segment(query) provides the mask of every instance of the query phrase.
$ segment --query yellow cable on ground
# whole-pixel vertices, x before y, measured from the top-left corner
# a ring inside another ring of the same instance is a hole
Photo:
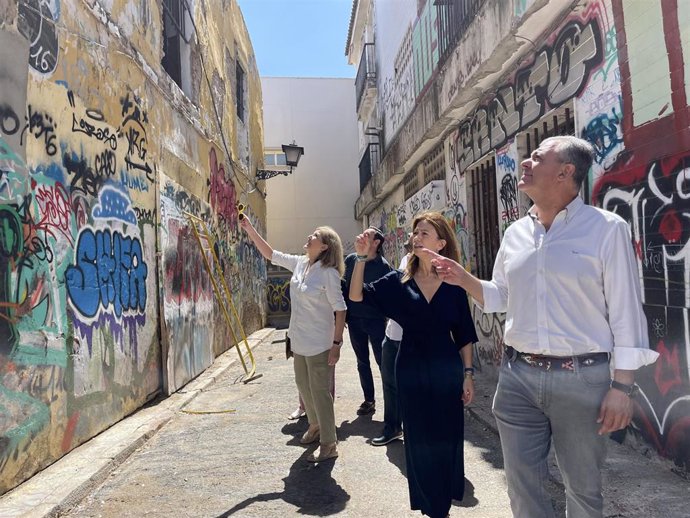
[[[181,412],[189,414],[193,414],[197,415],[204,414],[214,414],[231,413],[235,413],[237,409],[214,410],[216,411],[207,410],[209,411],[197,410],[188,410],[182,409]]]

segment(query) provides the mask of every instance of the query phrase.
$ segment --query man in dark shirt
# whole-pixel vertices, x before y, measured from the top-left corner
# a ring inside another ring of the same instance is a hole
[[[345,272],[343,284],[343,292],[347,306],[347,320],[349,336],[357,359],[357,366],[364,397],[364,401],[357,410],[357,415],[366,415],[375,411],[375,394],[373,378],[369,357],[369,343],[370,341],[377,365],[381,366],[382,343],[385,336],[386,319],[378,309],[362,302],[353,302],[349,300],[349,288],[354,266],[357,261],[365,261],[364,283],[372,282],[382,277],[393,269],[381,254],[384,237],[381,231],[374,227],[370,227],[363,233],[370,234],[370,241],[371,245],[366,255],[349,254],[345,260]]]

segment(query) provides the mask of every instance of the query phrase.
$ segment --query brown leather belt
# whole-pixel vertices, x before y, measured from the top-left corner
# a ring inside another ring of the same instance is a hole
[[[593,353],[582,355],[563,357],[550,356],[519,352],[510,346],[506,346],[506,354],[510,360],[519,360],[531,366],[545,371],[556,370],[562,370],[575,371],[575,363],[582,367],[587,367],[609,362],[610,357],[609,353]]]

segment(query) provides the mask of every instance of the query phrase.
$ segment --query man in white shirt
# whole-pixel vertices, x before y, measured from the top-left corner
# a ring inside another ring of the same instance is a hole
[[[635,370],[654,362],[659,354],[649,349],[646,320],[640,300],[639,274],[633,253],[629,225],[617,215],[585,204],[577,195],[592,163],[593,149],[585,140],[566,136],[547,138],[522,164],[523,173],[518,186],[534,203],[528,214],[507,228],[497,255],[491,281],[481,281],[456,264],[442,257],[435,258],[438,273],[445,281],[462,286],[486,312],[507,312],[504,340],[506,347],[493,407],[501,439],[512,511],[515,518],[552,518],[555,514],[544,486],[547,476],[547,455],[552,441],[565,486],[568,518],[602,518],[601,470],[606,450],[606,434],[627,427],[632,418]]]

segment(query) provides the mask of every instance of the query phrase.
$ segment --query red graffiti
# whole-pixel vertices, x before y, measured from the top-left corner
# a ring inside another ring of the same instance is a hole
[[[82,196],[74,200],[72,205],[74,210],[77,228],[81,228],[88,223],[88,213],[89,212],[88,205]]]
[[[62,452],[65,453],[72,449],[72,441],[74,433],[79,420],[80,415],[78,411],[75,411],[70,417],[67,423],[61,446]]]
[[[233,181],[227,178],[224,166],[218,163],[216,152],[212,147],[209,158],[210,172],[210,190],[209,194],[211,207],[215,210],[219,217],[223,219],[232,227],[237,227],[238,216],[235,187]]]
[[[176,239],[176,244],[166,250],[164,263],[165,267],[166,287],[166,301],[174,302],[180,305],[186,301],[197,302],[202,299],[207,300],[212,296],[212,286],[204,265],[202,253],[190,228],[182,225],[178,220],[169,220],[168,233],[171,239]]]
[[[643,259],[643,256],[642,241],[633,239],[633,245],[635,254],[638,259]]]
[[[654,373],[655,382],[660,393],[665,396],[671,390],[678,385],[682,385],[682,381],[680,375],[680,362],[677,347],[674,346],[670,351],[665,344],[663,340],[657,344],[656,351],[661,355],[655,364]]]
[[[66,237],[71,244],[73,244],[72,236],[70,230],[71,209],[69,196],[65,188],[61,183],[57,183],[53,186],[37,186],[36,182],[32,179],[31,184],[35,194],[35,198],[40,208],[40,219],[34,227],[38,230],[42,230],[56,239],[55,231],[60,233]]]
[[[682,236],[682,224],[675,210],[671,210],[662,217],[659,227],[659,230],[662,236],[670,243],[678,243]]]

